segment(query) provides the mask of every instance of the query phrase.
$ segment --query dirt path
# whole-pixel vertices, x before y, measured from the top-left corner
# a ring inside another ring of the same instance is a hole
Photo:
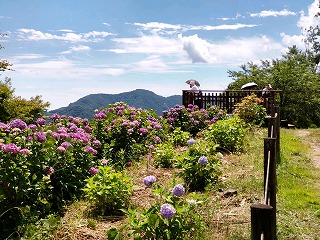
[[[309,144],[312,150],[310,154],[310,157],[313,161],[316,167],[320,168],[320,140],[319,136],[316,135],[320,135],[319,130],[317,134],[315,134],[314,135],[315,131],[314,130],[310,130],[304,129],[306,130],[297,130],[296,135],[303,138],[303,140]]]

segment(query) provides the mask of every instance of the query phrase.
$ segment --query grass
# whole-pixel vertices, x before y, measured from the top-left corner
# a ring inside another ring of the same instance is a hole
[[[203,206],[198,210],[206,224],[206,239],[250,239],[250,205],[263,202],[264,197],[263,190],[263,140],[266,136],[266,129],[256,129],[248,135],[244,152],[240,154],[228,154],[224,156],[220,167],[223,173],[218,184],[204,193],[192,193],[193,197],[203,201]],[[315,168],[310,158],[311,150],[309,143],[318,143],[320,138],[320,129],[307,130],[311,133],[306,137],[297,136],[297,130],[281,129],[281,161],[277,167],[278,190],[277,195],[277,233],[278,239],[320,239],[318,232],[320,228],[320,194],[319,190],[320,182],[319,175],[320,169]],[[59,225],[50,236],[50,239],[107,239],[106,230],[112,227],[119,227],[125,222],[125,217],[100,218],[90,215],[90,207],[86,201],[78,200],[68,207]],[[128,173],[136,183],[149,173],[156,176],[160,184],[168,186],[172,184],[171,180],[175,174],[176,169],[157,169],[143,161],[131,168]],[[136,184],[132,200],[134,205],[142,207],[147,207],[151,200],[150,193],[142,185]],[[228,192],[231,196],[225,197]]]

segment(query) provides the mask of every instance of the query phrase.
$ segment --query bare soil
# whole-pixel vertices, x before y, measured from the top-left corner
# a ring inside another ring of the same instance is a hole
[[[310,130],[304,129],[302,130],[297,130],[296,133],[297,136],[302,137],[303,140],[309,145],[310,145],[311,150],[310,153],[310,157],[314,163],[317,168],[320,168],[320,139],[315,137],[311,136],[312,132]]]

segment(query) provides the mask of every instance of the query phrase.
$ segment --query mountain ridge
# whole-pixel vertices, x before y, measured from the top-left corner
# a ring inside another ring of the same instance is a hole
[[[109,106],[109,104],[113,104],[116,102],[124,102],[131,106],[138,108],[147,109],[152,109],[156,111],[158,115],[161,115],[162,111],[167,110],[172,107],[178,104],[181,105],[182,101],[182,95],[176,95],[165,97],[158,95],[151,91],[143,89],[137,89],[132,91],[115,94],[100,93],[96,94],[90,94],[81,98],[74,102],[69,104],[67,107],[63,107],[53,110],[48,111],[47,115],[57,114],[62,115],[79,117],[84,118],[92,119],[94,115],[94,111],[97,109],[105,108]]]

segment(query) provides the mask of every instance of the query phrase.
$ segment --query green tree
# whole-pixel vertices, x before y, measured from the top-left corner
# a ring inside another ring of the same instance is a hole
[[[41,96],[37,96],[33,97],[28,100],[24,99],[19,96],[14,96],[14,89],[12,88],[11,79],[6,77],[4,81],[0,80],[0,122],[7,122],[14,119],[19,118],[23,120],[28,123],[34,122],[38,118],[44,115],[50,105],[50,102],[44,102],[41,100]],[[6,60],[0,60],[0,72],[8,71],[12,65]],[[0,34],[0,37],[6,35],[4,34]],[[0,49],[3,48],[0,44]]]
[[[287,53],[283,55],[281,59],[275,59],[270,62],[268,61],[261,61],[261,65],[255,65],[251,63],[247,65],[242,66],[242,71],[229,71],[229,75],[233,78],[234,82],[229,85],[229,89],[239,88],[243,83],[254,81],[262,88],[267,83],[272,83],[273,89],[282,90],[283,92],[281,100],[281,118],[286,119],[294,124],[298,127],[309,127],[313,125],[320,126],[320,90],[319,86],[320,80],[319,74],[314,71],[314,62],[310,56],[310,52],[300,50],[295,46],[289,48]]]

